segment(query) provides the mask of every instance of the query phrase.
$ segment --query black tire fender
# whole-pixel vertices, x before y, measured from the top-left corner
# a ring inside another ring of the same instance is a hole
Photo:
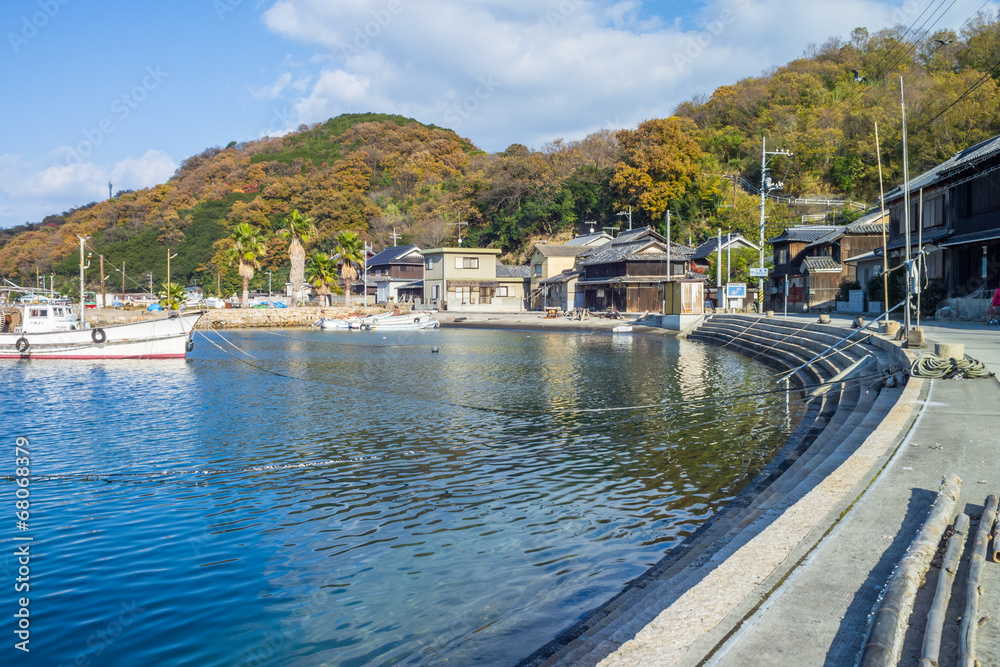
[[[194,343],[193,338],[189,337],[188,339],[187,337],[185,344],[185,348],[186,352],[191,352],[194,348]]]
[[[27,339],[22,336],[15,342],[15,346],[18,352],[21,353],[25,352],[29,348],[29,343]]]
[[[94,343],[100,344],[105,342],[107,337],[105,331],[101,328],[94,328],[92,332],[91,336]]]

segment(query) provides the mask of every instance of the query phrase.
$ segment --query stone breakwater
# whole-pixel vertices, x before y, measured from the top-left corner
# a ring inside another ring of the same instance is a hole
[[[361,316],[386,312],[383,308],[374,307],[362,308],[337,306],[327,308],[303,307],[268,309],[214,309],[205,311],[196,328],[201,330],[285,327],[304,327],[311,326],[321,318],[344,318],[354,315]],[[87,321],[93,326],[106,326],[158,318],[164,316],[164,312],[130,311],[126,310],[96,309],[87,312]]]

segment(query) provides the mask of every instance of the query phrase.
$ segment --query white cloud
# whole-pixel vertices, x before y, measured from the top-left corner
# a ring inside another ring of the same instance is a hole
[[[270,86],[259,88],[251,88],[251,94],[256,99],[275,99],[280,97],[282,93],[289,85],[292,81],[292,75],[289,71],[281,74],[276,82]]]
[[[821,43],[831,36],[845,37],[857,26],[885,27],[905,18],[901,0],[891,5],[878,0],[714,0],[686,7],[683,21],[663,12],[664,2],[581,0],[480,0],[474,3],[447,0],[373,0],[278,0],[264,15],[265,24],[277,34],[324,49],[309,62],[318,74],[308,93],[296,101],[297,122],[313,123],[352,109],[401,113],[450,127],[490,150],[500,150],[513,141],[537,146],[554,137],[576,138],[614,118],[630,127],[649,117],[668,115],[677,103],[798,57],[808,43]],[[980,7],[976,0],[959,0],[939,25],[954,28]],[[483,86],[484,79],[499,85]]]
[[[18,155],[0,154],[0,192],[6,199],[6,205],[0,212],[0,226],[4,227],[29,222],[36,222],[46,215],[56,213],[106,197],[108,180],[112,182],[114,190],[137,189],[163,183],[171,177],[178,166],[168,154],[158,150],[149,150],[139,158],[128,157],[110,166],[86,162],[67,164],[65,157],[73,150],[65,145],[42,160],[24,161]]]

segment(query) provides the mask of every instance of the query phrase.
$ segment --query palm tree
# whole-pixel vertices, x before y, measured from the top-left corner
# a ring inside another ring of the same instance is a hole
[[[310,285],[316,288],[323,300],[323,306],[327,305],[327,297],[331,291],[330,287],[337,282],[338,276],[335,259],[324,253],[318,252],[313,254],[308,265],[305,269],[305,276]]]
[[[169,310],[178,309],[184,304],[185,300],[184,287],[176,283],[163,283],[160,290],[157,295],[159,298],[159,304],[163,307]]]
[[[357,269],[364,260],[365,247],[358,234],[350,231],[343,231],[335,238],[334,257],[340,266],[340,274],[344,281],[345,293],[345,305],[350,308],[350,291],[351,283],[358,275]]]
[[[246,222],[235,225],[231,237],[233,244],[229,251],[230,259],[239,263],[239,273],[243,280],[242,308],[248,307],[249,295],[249,281],[253,278],[255,270],[260,268],[260,258],[266,255],[265,245],[260,236],[260,230]]]
[[[301,215],[296,208],[285,219],[286,227],[279,232],[281,238],[290,238],[288,253],[291,261],[290,281],[293,292],[291,305],[296,305],[302,301],[302,285],[304,281],[305,251],[302,242],[308,242],[311,236],[316,233],[316,229],[311,218]]]

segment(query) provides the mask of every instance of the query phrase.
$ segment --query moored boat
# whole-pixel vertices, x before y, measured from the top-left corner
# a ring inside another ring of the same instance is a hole
[[[30,303],[19,305],[11,304],[0,308],[0,359],[111,359],[184,358],[193,347],[192,332],[202,312],[173,313],[165,317],[100,327],[81,326],[68,303]]]
[[[359,321],[358,318],[343,319],[327,318],[321,318],[318,324],[321,329],[328,330],[347,330],[352,328],[351,323]]]
[[[410,314],[393,316],[385,318],[363,325],[363,328],[374,331],[395,330],[412,330],[438,328],[440,325],[439,321],[433,318],[430,313],[412,313]]]

